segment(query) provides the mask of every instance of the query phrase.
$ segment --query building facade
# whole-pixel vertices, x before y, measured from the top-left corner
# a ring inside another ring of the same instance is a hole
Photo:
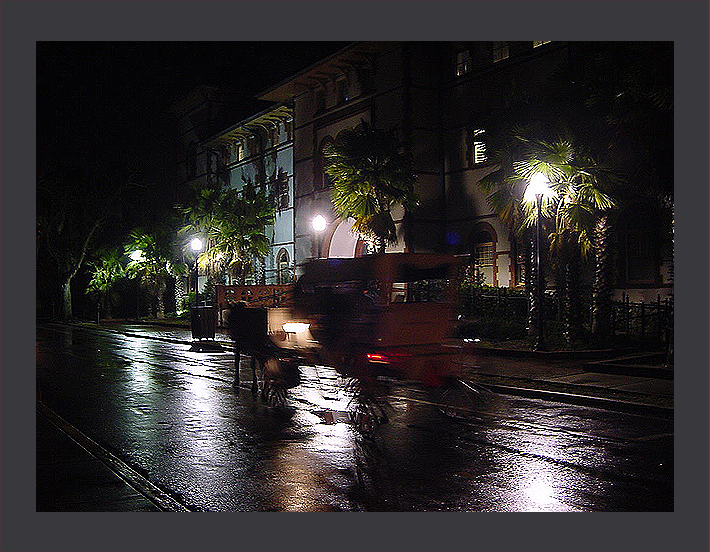
[[[265,187],[284,186],[283,201],[272,232],[273,245],[260,282],[276,283],[284,281],[284,266],[296,272],[312,257],[355,257],[368,253],[368,244],[350,231],[353,220],[340,220],[332,210],[330,183],[323,171],[323,148],[342,132],[365,121],[379,129],[396,128],[413,158],[419,207],[411,213],[394,212],[398,242],[387,251],[444,252],[468,256],[481,282],[494,286],[511,287],[523,285],[524,263],[522,246],[517,239],[492,210],[478,182],[496,168],[486,150],[486,133],[497,115],[504,113],[512,98],[534,97],[554,75],[556,70],[573,60],[575,43],[533,41],[529,42],[357,42],[258,94],[257,99],[273,106],[197,142],[198,156],[204,158],[191,166],[193,175],[202,171],[206,178],[221,178],[236,188],[245,177]],[[673,294],[672,244],[659,233],[644,210],[623,213],[616,237],[616,297],[627,296],[633,301],[653,300]],[[319,214],[327,220],[325,230],[315,232],[311,222]],[[190,149],[186,150],[186,177],[190,175]]]
[[[247,182],[254,184],[257,189],[271,195],[274,199],[275,221],[266,230],[271,246],[267,257],[256,264],[247,284],[278,284],[292,281],[294,273],[294,257],[293,128],[293,109],[288,105],[257,101],[249,102],[258,112],[240,120],[233,109],[223,108],[223,100],[230,97],[227,91],[206,87],[200,87],[175,105],[180,132],[178,143],[178,180],[183,191],[188,188],[219,187],[241,190]],[[199,289],[203,288],[206,278],[202,274],[199,279]],[[231,96],[231,103],[238,101]]]

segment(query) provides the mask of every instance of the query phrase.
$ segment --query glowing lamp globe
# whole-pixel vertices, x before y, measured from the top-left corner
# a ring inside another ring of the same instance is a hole
[[[191,249],[196,252],[201,251],[203,247],[203,243],[201,239],[196,237],[191,240],[190,245]]]
[[[312,223],[313,228],[316,232],[320,232],[324,230],[326,227],[326,222],[325,218],[321,215],[317,215],[317,216],[313,218]]]
[[[552,190],[549,185],[549,179],[542,173],[538,172],[531,177],[528,185],[525,190],[524,199],[531,202],[535,201],[537,196],[547,197],[552,195]]]

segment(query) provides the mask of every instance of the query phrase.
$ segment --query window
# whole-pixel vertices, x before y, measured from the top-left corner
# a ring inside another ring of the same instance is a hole
[[[471,71],[472,65],[470,52],[471,51],[467,50],[459,52],[457,55],[456,74],[457,78]]]
[[[486,243],[482,244],[477,244],[475,248],[475,264],[478,270],[481,270],[493,267],[494,265],[493,260],[493,256],[494,252],[492,243]]]
[[[551,42],[550,40],[545,40],[547,41],[533,41],[533,47],[535,48]]]
[[[289,195],[288,176],[283,169],[279,169],[278,174],[271,183],[271,192],[275,200],[275,203],[277,210],[285,209],[289,207]]]
[[[315,190],[332,187],[332,180],[326,173],[324,169],[325,167],[325,157],[324,150],[328,145],[333,143],[332,137],[327,136],[322,140],[314,166],[315,173],[314,178]]]
[[[486,136],[486,131],[479,128],[473,131],[473,161],[475,164],[484,163],[489,159],[486,156],[486,144],[485,140]]]
[[[282,248],[279,252],[277,256],[277,261],[276,265],[277,273],[277,284],[283,284],[291,282],[290,269],[290,264],[289,255],[286,249]]]
[[[476,280],[482,284],[491,285],[495,285],[496,264],[495,247],[495,239],[489,230],[478,230],[473,237],[473,262]]]
[[[507,59],[509,56],[509,50],[507,42],[492,42],[492,47],[493,63],[498,62]]]

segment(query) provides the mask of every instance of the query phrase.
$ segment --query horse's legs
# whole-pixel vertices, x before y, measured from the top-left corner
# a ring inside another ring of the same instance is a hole
[[[234,372],[233,387],[238,388],[240,383],[240,375],[239,371],[240,365],[240,350],[238,347],[235,350],[234,365]]]
[[[253,380],[251,390],[253,395],[256,396],[258,389],[258,381],[256,365],[257,365],[257,360],[256,355],[252,352],[251,359],[251,367]]]

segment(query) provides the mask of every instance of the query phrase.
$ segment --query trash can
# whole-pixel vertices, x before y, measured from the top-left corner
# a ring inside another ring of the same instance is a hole
[[[217,319],[217,315],[216,308],[212,306],[199,306],[191,308],[191,327],[193,339],[214,339],[216,331]]]

